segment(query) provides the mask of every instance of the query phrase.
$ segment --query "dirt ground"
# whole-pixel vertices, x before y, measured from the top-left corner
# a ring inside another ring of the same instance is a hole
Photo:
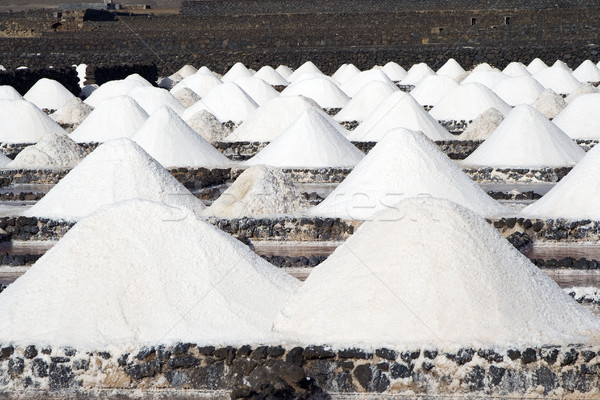
[[[15,11],[22,11],[30,9],[53,8],[57,8],[59,3],[70,3],[93,2],[102,2],[102,0],[27,0],[23,1],[15,0],[0,0],[0,12],[6,12],[10,10]],[[115,0],[115,3],[119,3],[124,5],[131,4],[148,4],[155,10],[162,12],[172,12],[179,9],[181,2],[180,0]]]

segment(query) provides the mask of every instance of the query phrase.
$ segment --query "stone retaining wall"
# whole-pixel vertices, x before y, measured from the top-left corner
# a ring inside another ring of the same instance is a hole
[[[530,169],[526,168],[519,169],[513,168],[495,168],[491,167],[471,168],[464,167],[463,170],[470,178],[479,183],[514,182],[524,183],[541,182],[558,182],[571,171],[572,167]]]
[[[583,220],[575,221],[571,221],[563,219],[538,219],[518,218],[514,217],[512,218],[501,218],[488,221],[505,237],[515,232],[519,232],[527,234],[534,243],[538,241],[547,242],[593,242],[600,241],[600,221]]]
[[[54,169],[32,170],[22,170],[24,169],[12,170],[5,169],[0,171],[0,186],[8,186],[16,184],[57,184],[71,169]]]

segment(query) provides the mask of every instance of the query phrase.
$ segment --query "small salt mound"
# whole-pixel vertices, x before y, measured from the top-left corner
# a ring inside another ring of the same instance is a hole
[[[128,81],[133,81],[139,83],[141,86],[146,87],[151,87],[153,86],[150,82],[140,75],[136,73],[135,73],[128,76],[123,80]]]
[[[200,135],[188,125],[169,107],[163,106],[153,113],[131,138],[138,144],[151,156],[165,167],[215,167],[232,163]]]
[[[382,66],[382,70],[388,77],[390,79],[395,82],[399,82],[407,75],[407,71],[403,67],[396,63],[391,61]]]
[[[526,68],[531,74],[535,74],[547,68],[549,68],[548,65],[538,58],[535,58]]]
[[[484,63],[477,64],[473,69],[472,72],[487,71],[491,71],[496,70],[496,69],[486,62],[482,62]]]
[[[600,93],[579,96],[575,99],[563,110],[554,118],[553,123],[562,130],[570,137],[574,139],[600,139]]]
[[[384,100],[359,126],[348,135],[348,139],[352,141],[378,141],[382,139],[389,130],[400,127],[423,132],[432,140],[449,140],[454,137],[435,120],[408,94],[401,91],[397,91]]]
[[[569,104],[578,97],[583,95],[599,93],[598,89],[591,84],[587,83],[581,86],[570,94],[564,99],[567,105]]]
[[[546,88],[550,89],[559,94],[569,94],[582,85],[582,83],[575,78],[570,71],[558,66],[552,66],[552,67],[544,69],[534,74],[533,77]]]
[[[73,98],[62,107],[50,115],[53,120],[60,124],[71,125],[76,127],[82,123],[93,110],[93,108],[78,98]]]
[[[190,342],[206,345],[231,345],[273,343],[277,341],[272,333],[272,323],[280,309],[300,284],[297,280],[263,260],[243,244],[197,217],[189,210],[141,200],[131,200],[104,209],[80,221],[63,238],[0,296],[0,309],[5,317],[0,321],[0,334],[5,341],[36,344],[65,345],[92,350],[112,346],[151,345]]]
[[[123,138],[104,143],[85,158],[63,178],[39,201],[24,213],[25,216],[33,216],[59,220],[74,221],[86,216],[106,205],[130,199],[137,198],[160,202],[176,207],[184,207],[199,211],[205,208],[204,204],[191,193],[155,160],[133,141]]]
[[[223,126],[221,122],[213,115],[209,112],[205,110],[201,110],[185,121],[195,132],[211,143],[222,141],[230,134],[229,130]]]
[[[385,83],[380,81],[373,81],[364,86],[333,118],[335,120],[339,122],[348,121],[356,121],[363,122],[386,98],[399,89],[395,86],[392,87]]]
[[[561,60],[556,60],[554,64],[550,67],[553,68],[561,68],[569,72],[572,72],[571,68],[563,61]]]
[[[586,153],[560,129],[532,107],[528,105],[520,105],[515,108],[489,137],[470,155],[462,161],[462,165],[471,166],[521,168],[560,167],[575,165]]]
[[[532,105],[533,107],[541,113],[547,118],[551,119],[558,115],[566,106],[566,102],[562,96],[558,95],[551,89],[544,90]]]
[[[300,75],[295,79],[293,83],[297,84],[305,80],[324,80],[328,81],[337,87],[340,87],[340,83],[338,82],[334,79],[326,75],[319,73],[311,73],[307,72]]]
[[[281,93],[282,96],[295,96],[300,95],[308,97],[312,99],[319,104],[320,107],[325,108],[342,108],[347,104],[350,99],[345,93],[330,80],[323,78],[315,78],[313,79],[304,79],[294,82],[283,90]]]
[[[23,100],[23,98],[12,86],[6,85],[0,85],[0,100]]]
[[[463,68],[454,58],[450,58],[445,62],[443,66],[438,69],[437,75],[449,77],[457,81],[461,80],[466,74],[466,72]]]
[[[246,120],[251,113],[258,107],[257,103],[242,89],[236,83],[223,83],[212,90],[198,102],[184,112],[184,118],[189,118],[201,110],[206,110],[210,112],[218,118],[222,122],[232,121],[238,123]]]
[[[585,60],[573,73],[573,76],[577,79],[582,82],[600,82],[600,70],[594,63],[589,60]]]
[[[119,96],[126,95],[133,89],[137,87],[144,87],[145,85],[134,79],[122,80],[110,81],[105,83],[93,91],[91,95],[85,99],[85,103],[95,108],[103,101],[109,98]]]
[[[419,63],[413,65],[407,72],[406,76],[400,81],[400,84],[405,85],[415,85],[419,83],[423,79],[428,76],[436,74],[427,64],[423,63]]]
[[[41,138],[39,142],[22,150],[6,167],[14,169],[33,169],[56,168],[73,168],[88,154],[76,143],[65,134],[54,133],[50,133]]]
[[[177,71],[176,73],[184,79],[195,74],[198,70],[194,67],[191,65],[187,64]]]
[[[502,81],[508,78],[508,76],[499,71],[495,70],[491,70],[489,71],[475,71],[471,73],[463,80],[462,80],[461,84],[474,83],[480,83],[485,86],[491,89]]]
[[[189,108],[201,99],[199,95],[189,88],[188,87],[184,87],[174,92],[173,91],[173,95],[185,108]]]
[[[205,96],[213,89],[223,83],[220,79],[214,76],[198,73],[183,80],[176,85],[171,89],[171,93],[175,93],[184,88],[189,88],[201,97]]]
[[[289,82],[289,78],[291,74],[292,76],[293,71],[292,69],[285,65],[279,65],[275,70],[285,79]]]
[[[132,90],[127,94],[133,99],[150,115],[157,111],[157,110],[163,106],[167,106],[179,114],[181,114],[185,111],[185,107],[168,91],[164,89],[153,87],[139,87]]]
[[[515,62],[513,61],[506,66],[502,72],[506,75],[513,77],[527,76],[531,74],[523,64],[519,62]]]
[[[290,83],[274,69],[270,66],[262,66],[254,75],[255,78],[259,78],[273,86],[286,86]]]
[[[354,347],[372,349],[391,346],[398,349],[432,347],[442,350],[461,347],[480,348],[499,346],[534,347],[550,343],[559,344],[579,343],[594,340],[600,327],[600,319],[568,296],[556,283],[505,240],[484,219],[467,209],[449,201],[432,198],[418,198],[401,201],[364,224],[324,262],[315,268],[297,292],[282,310],[273,328],[301,344],[319,343],[339,348]]]
[[[504,117],[499,111],[493,108],[490,108],[477,117],[464,131],[458,138],[461,140],[486,140],[491,134],[500,124],[503,121]]]
[[[241,77],[252,77],[253,73],[241,62],[236,62],[221,78],[222,83],[233,82]]]
[[[531,104],[535,102],[540,95],[545,89],[543,86],[530,75],[524,75],[522,76],[512,77],[502,80],[491,89],[503,100],[509,105],[514,106],[521,104]]]
[[[375,81],[381,82],[386,84],[391,87],[396,88],[396,86],[392,80],[384,73],[380,70],[373,69],[366,71],[362,72],[347,81],[341,85],[341,89],[351,98],[355,97],[360,90],[368,84]]]
[[[322,75],[324,74],[321,71],[315,64],[310,61],[306,61],[306,62],[288,76],[283,75],[288,81],[292,83],[300,76],[305,73],[312,73]]]
[[[73,132],[70,137],[78,143],[93,142],[104,142],[112,139],[124,137],[129,137],[148,119],[148,115],[130,96],[117,96],[105,100],[96,107],[81,124]]]
[[[209,67],[203,66],[201,67],[200,67],[196,73],[198,75],[206,75],[218,78],[219,76],[208,68]]]
[[[51,133],[66,133],[61,127],[33,104],[25,100],[0,100],[0,143],[36,143],[45,135]]]
[[[235,83],[247,93],[259,106],[266,103],[271,100],[275,98],[279,97],[279,93],[268,83],[259,78],[253,77],[242,77],[235,80]]]
[[[243,163],[247,165],[267,165],[279,167],[316,168],[339,167],[352,167],[363,158],[364,154],[344,137],[330,121],[317,111],[309,109],[301,114],[296,121],[255,156]]]
[[[302,96],[281,96],[258,108],[254,113],[228,136],[225,140],[229,142],[238,142],[242,141],[259,142],[270,142],[276,138],[295,121],[306,110],[311,109],[317,111],[335,127],[344,136],[347,132],[322,111],[318,104],[311,100]]]
[[[58,81],[46,78],[41,78],[35,83],[23,97],[41,109],[45,109],[56,110],[64,106],[68,102],[76,97],[70,92]]]
[[[489,108],[495,108],[505,116],[510,112],[511,107],[507,104],[488,88],[481,84],[477,83],[471,83],[469,84],[459,85],[446,94],[430,111],[431,116],[438,120],[452,120],[459,121],[461,120],[470,121],[474,119]]]
[[[493,216],[502,214],[504,210],[502,206],[490,197],[453,162],[423,135],[404,129],[397,129],[389,132],[367,155],[322,203],[309,210],[310,215],[348,219],[368,220],[376,213],[392,206],[404,198],[426,196],[445,198],[467,207],[484,216]]]
[[[304,199],[301,193],[295,186],[290,177],[279,169],[261,165],[257,165],[245,170],[225,192],[208,208],[202,213],[207,216],[215,216],[221,218],[237,218],[250,217],[257,218],[269,216],[294,213],[309,206],[308,202]]]
[[[420,104],[424,106],[432,106],[436,104],[451,90],[455,88],[458,84],[456,80],[448,76],[442,75],[430,75],[420,81],[410,93],[411,96]]]
[[[338,82],[342,84],[348,80],[361,73],[361,71],[353,64],[342,64],[331,77]]]

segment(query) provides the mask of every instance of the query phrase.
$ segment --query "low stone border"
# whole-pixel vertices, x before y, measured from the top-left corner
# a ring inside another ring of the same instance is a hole
[[[45,196],[46,193],[40,192],[32,192],[19,192],[15,193],[11,192],[5,193],[0,193],[0,201],[38,201]]]
[[[0,169],[0,186],[4,187],[17,184],[55,184],[67,174],[71,169],[50,169],[30,170],[18,169],[14,170],[10,169]]]
[[[573,221],[562,219],[538,219],[518,218],[514,217],[512,218],[501,218],[488,221],[505,237],[517,232],[527,234],[533,242],[543,241],[544,242],[580,242],[600,241],[600,221],[583,220]]]
[[[599,140],[595,139],[575,139],[576,143],[583,149],[587,152],[588,151],[596,145],[598,144]]]
[[[476,168],[462,167],[463,170],[470,178],[479,183],[494,183],[498,182],[502,183],[511,182],[527,183],[540,182],[558,182],[571,171],[572,167],[530,169],[526,168],[519,169],[513,168],[498,168],[486,167]]]
[[[568,257],[561,259],[530,259],[531,262],[540,268],[546,269],[557,270],[563,269],[576,270],[596,270],[600,269],[600,261],[583,258],[576,259],[572,257]]]
[[[239,142],[217,142],[212,145],[218,150],[225,156],[231,160],[236,161],[244,161],[249,159],[255,155],[261,150],[268,145],[268,142],[250,142],[243,141]]]

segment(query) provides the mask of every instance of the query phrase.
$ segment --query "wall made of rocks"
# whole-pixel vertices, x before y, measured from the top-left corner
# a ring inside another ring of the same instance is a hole
[[[573,221],[562,219],[540,219],[518,218],[514,217],[512,218],[504,218],[489,220],[492,225],[505,237],[516,232],[524,233],[534,242],[575,242],[579,241],[584,242],[595,242],[600,240],[600,221],[584,220]]]
[[[571,171],[572,167],[548,168],[531,169],[525,168],[495,168],[491,167],[469,168],[464,167],[463,170],[470,178],[479,183],[497,183],[516,182],[520,183],[543,182],[558,182]]]
[[[37,68],[0,71],[0,85],[8,85],[13,87],[23,96],[40,78],[46,78],[55,80],[61,83],[67,89],[77,97],[80,92],[80,88],[78,84],[79,80],[76,72],[74,68],[67,66],[62,67],[65,63],[59,63],[56,68],[47,68],[48,64]],[[1,57],[0,62],[4,62]]]

